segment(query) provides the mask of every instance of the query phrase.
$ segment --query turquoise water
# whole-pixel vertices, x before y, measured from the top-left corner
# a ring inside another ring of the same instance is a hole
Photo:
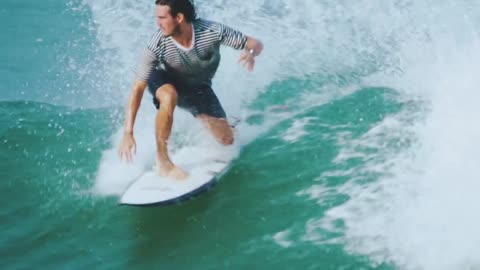
[[[477,211],[479,130],[476,126],[479,45],[480,5],[470,1],[440,1],[434,5],[409,1],[359,1],[355,3],[276,1],[265,1],[253,6],[242,1],[196,1],[201,16],[226,23],[263,40],[266,48],[252,75],[236,64],[238,52],[226,49],[214,85],[228,114],[243,118],[237,136],[241,149],[240,154],[213,190],[191,201],[171,207],[139,208],[118,205],[117,182],[129,179],[105,179],[116,172],[131,169],[116,164],[115,150],[122,127],[124,106],[138,56],[150,33],[155,28],[151,4],[128,1],[58,1],[50,0],[25,4],[5,0],[1,8],[0,101],[0,191],[0,268],[5,269],[417,269],[479,269],[478,247],[480,218]],[[147,96],[142,104],[135,132],[139,149],[137,163],[141,167],[152,161],[149,150],[153,145],[153,109]],[[196,144],[196,121],[184,112],[178,112],[172,138],[173,145]],[[103,182],[102,193],[93,188]]]

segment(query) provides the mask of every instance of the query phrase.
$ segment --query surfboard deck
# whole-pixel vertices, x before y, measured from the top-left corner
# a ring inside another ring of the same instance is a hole
[[[184,180],[176,180],[159,176],[155,168],[153,168],[145,172],[128,186],[121,197],[119,203],[120,205],[141,206],[150,207],[177,204],[193,198],[200,194],[210,190],[217,182],[222,175],[229,169],[232,162],[239,154],[239,148],[236,144],[229,146],[222,146],[215,142],[212,144],[204,144],[193,146],[182,147],[171,157],[175,164],[184,170],[189,174],[188,178]],[[241,122],[240,118],[233,117],[229,121],[234,129]]]
[[[231,160],[220,159],[220,160],[200,161],[195,163],[187,164],[181,167],[186,170],[189,174],[188,178],[184,180],[176,180],[159,176],[154,169],[145,172],[127,188],[121,197],[119,204],[123,205],[138,206],[157,206],[177,204],[193,198],[202,193],[210,190],[216,183],[219,177],[228,169]]]

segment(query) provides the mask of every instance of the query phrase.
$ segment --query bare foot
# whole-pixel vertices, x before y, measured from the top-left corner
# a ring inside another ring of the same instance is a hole
[[[188,175],[185,171],[178,167],[173,164],[170,164],[166,166],[161,166],[157,161],[158,167],[158,171],[159,175],[177,180],[185,180],[188,176]]]

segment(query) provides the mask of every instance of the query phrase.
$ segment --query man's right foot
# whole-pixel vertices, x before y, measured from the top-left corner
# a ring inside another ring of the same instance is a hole
[[[172,166],[167,166],[171,168],[166,168],[163,166],[158,165],[158,171],[159,175],[177,180],[183,180],[187,178],[189,176],[188,175],[185,171],[178,167],[172,164]]]

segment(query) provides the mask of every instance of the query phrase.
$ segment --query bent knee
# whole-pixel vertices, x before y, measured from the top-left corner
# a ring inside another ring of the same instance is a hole
[[[232,145],[234,142],[234,137],[232,136],[223,136],[225,137],[218,138],[218,142],[222,144],[223,145]]]
[[[176,90],[174,86],[170,84],[165,84],[157,90],[156,94],[156,98],[159,100],[162,105],[166,105],[170,104],[172,105],[176,105],[177,101],[177,94]]]

